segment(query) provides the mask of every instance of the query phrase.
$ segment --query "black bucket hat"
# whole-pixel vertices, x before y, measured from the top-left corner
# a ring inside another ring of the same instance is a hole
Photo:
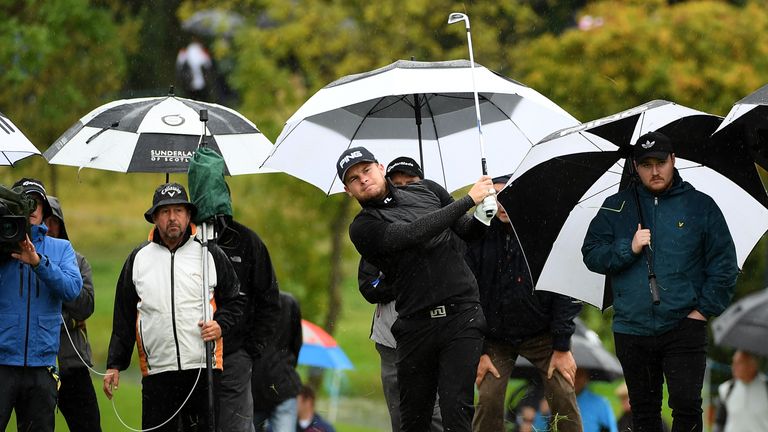
[[[144,214],[146,220],[151,223],[154,223],[153,216],[158,207],[166,205],[179,204],[185,204],[190,210],[192,218],[197,212],[196,206],[189,201],[187,193],[185,189],[181,184],[175,183],[166,183],[157,187],[154,193],[152,205]]]
[[[11,188],[27,195],[36,194],[42,197],[43,205],[43,219],[53,214],[51,208],[43,182],[34,178],[20,178]]]

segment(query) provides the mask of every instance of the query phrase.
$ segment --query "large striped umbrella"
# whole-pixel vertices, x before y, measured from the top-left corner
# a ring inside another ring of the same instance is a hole
[[[187,172],[190,159],[197,148],[203,128],[200,119],[200,110],[207,110],[208,118],[206,132],[207,145],[223,156],[226,166],[226,174],[232,175],[269,172],[259,168],[271,150],[272,144],[251,121],[236,111],[224,106],[176,97],[172,93],[164,97],[126,99],[110,102],[95,109],[83,117],[60,137],[54,143],[44,154],[49,163],[122,172],[161,172],[170,173]]]
[[[305,365],[333,369],[354,369],[351,362],[333,337],[320,327],[302,318],[301,322],[303,335],[303,344],[299,354],[298,363]]]
[[[0,165],[8,165],[12,166],[18,161],[22,159],[36,154],[39,155],[39,151],[9,118],[0,112]]]

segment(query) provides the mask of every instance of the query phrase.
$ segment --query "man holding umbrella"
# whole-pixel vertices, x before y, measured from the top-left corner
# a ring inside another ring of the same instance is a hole
[[[499,204],[499,210],[483,238],[470,244],[466,259],[478,282],[481,302],[488,326],[482,354],[478,365],[476,383],[480,394],[472,427],[475,432],[504,430],[504,404],[507,385],[518,355],[525,357],[539,370],[547,390],[545,394],[552,412],[565,419],[557,423],[560,432],[582,432],[581,420],[574,390],[577,365],[571,352],[571,338],[575,329],[574,319],[582,309],[581,303],[561,294],[534,290],[526,262],[505,209]],[[493,179],[494,188],[499,192],[509,180],[510,176],[501,176]]]
[[[474,217],[465,213],[495,192],[489,177],[482,176],[464,197],[451,203],[441,199],[425,186],[417,183],[395,189],[385,178],[384,168],[368,150],[362,147],[352,147],[343,152],[337,162],[337,172],[347,193],[361,204],[362,209],[350,226],[350,238],[363,258],[385,273],[396,293],[396,309],[399,315],[391,329],[397,343],[397,366],[400,391],[401,431],[424,431],[429,429],[435,394],[439,394],[444,429],[454,431],[469,431],[473,408],[473,388],[474,374],[480,354],[485,323],[479,303],[477,284],[463,257],[463,241],[480,236],[496,212],[495,200],[489,200],[491,207],[477,206]]]
[[[633,413],[634,430],[641,432],[662,432],[661,408],[663,380],[667,381],[674,431],[702,431],[701,393],[706,361],[707,319],[720,314],[731,300],[738,272],[735,247],[723,214],[712,198],[683,181],[675,167],[675,155],[670,139],[659,132],[649,132],[639,138],[633,149],[633,163],[641,182],[607,198],[589,226],[582,248],[584,262],[590,270],[606,275],[613,290],[614,308],[613,328],[617,356],[622,364]],[[648,284],[653,277],[657,280],[659,302],[655,302]],[[655,274],[649,274],[649,268],[655,269]]]
[[[119,383],[119,372],[129,366],[134,343],[138,346],[142,375],[142,427],[163,431],[192,430],[195,423],[202,430],[208,430],[207,385],[213,385],[215,395],[222,366],[222,352],[221,339],[236,325],[242,314],[246,299],[239,294],[239,281],[227,256],[215,245],[208,245],[209,283],[213,291],[212,298],[202,298],[202,244],[194,238],[193,226],[189,223],[197,208],[188,200],[185,188],[176,182],[159,185],[155,192],[152,205],[143,216],[155,225],[148,240],[134,250],[125,262],[116,287],[113,323],[103,389],[110,400]],[[204,342],[216,342],[213,366],[216,370],[213,383],[206,382]],[[204,304],[214,309],[213,320],[202,322]]]

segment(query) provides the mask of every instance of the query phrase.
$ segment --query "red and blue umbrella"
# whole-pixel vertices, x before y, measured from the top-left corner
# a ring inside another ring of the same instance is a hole
[[[304,365],[340,370],[345,369],[353,369],[352,363],[333,337],[323,329],[317,325],[306,320],[302,319],[301,323],[303,335],[303,343],[299,354],[298,363]]]

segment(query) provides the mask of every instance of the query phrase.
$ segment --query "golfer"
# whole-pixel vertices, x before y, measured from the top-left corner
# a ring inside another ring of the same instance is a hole
[[[436,391],[439,396],[444,429],[451,431],[470,431],[473,407],[475,373],[481,350],[485,322],[479,302],[477,282],[463,258],[464,241],[482,236],[496,210],[495,200],[488,200],[492,205],[488,209],[478,206],[473,217],[466,212],[494,193],[490,177],[482,176],[472,187],[467,195],[453,202],[440,198],[421,183],[396,188],[386,180],[384,168],[368,150],[362,147],[354,147],[343,152],[337,161],[337,172],[348,194],[359,202],[362,209],[350,226],[350,238],[364,259],[382,271],[395,292],[398,317],[391,329],[396,341],[397,372],[400,389],[401,431],[429,431]]]

